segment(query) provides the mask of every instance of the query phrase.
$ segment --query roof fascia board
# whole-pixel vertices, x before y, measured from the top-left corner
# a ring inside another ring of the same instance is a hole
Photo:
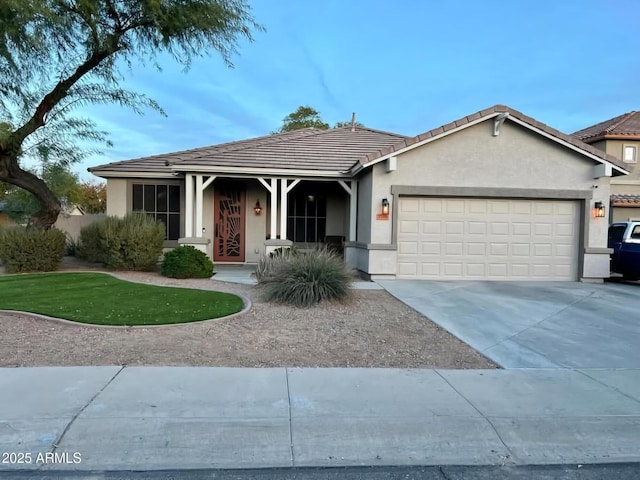
[[[512,115],[508,118],[514,122],[537,133],[566,147],[578,153],[588,157],[600,163],[610,166],[617,171],[624,174],[628,174],[631,173],[606,160],[566,141],[542,130],[528,123],[518,119]]]
[[[623,140],[636,141],[640,140],[640,134],[599,134],[592,137],[588,137],[582,141],[586,143],[590,143],[598,141],[615,140]]]
[[[168,173],[135,171],[126,172],[118,171],[107,170],[105,171],[89,171],[94,175],[105,178],[119,177],[124,178],[161,178],[168,179],[175,178],[178,174],[169,172]]]
[[[351,178],[350,172],[328,171],[307,170],[281,169],[265,169],[246,167],[202,166],[197,166],[185,164],[181,164],[173,167],[174,172],[220,173],[232,173],[247,174],[263,176],[309,176],[328,177]]]
[[[495,112],[479,118],[447,131],[418,142],[385,155],[378,158],[365,164],[356,163],[355,168],[351,170],[353,174],[357,173],[363,169],[381,162],[392,156],[396,156],[444,137],[495,117],[505,112]]]

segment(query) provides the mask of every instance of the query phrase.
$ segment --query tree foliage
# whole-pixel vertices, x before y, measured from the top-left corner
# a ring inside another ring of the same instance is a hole
[[[322,120],[318,111],[309,106],[300,106],[297,110],[284,117],[282,126],[274,133],[280,133],[289,132],[305,128],[315,128],[323,130],[326,130],[330,128],[329,124]],[[349,121],[347,122],[337,122],[333,128],[351,127],[353,122]],[[358,127],[365,127],[362,123],[356,121],[354,125]]]
[[[283,133],[311,127],[323,130],[329,129],[329,124],[322,121],[318,111],[309,106],[300,106],[297,110],[286,116],[283,120],[283,124],[276,133]]]
[[[81,182],[76,173],[72,172],[65,166],[51,163],[46,163],[40,172],[32,172],[34,175],[38,175],[47,185],[59,201],[63,212],[69,212],[75,207],[79,207],[86,213],[104,213],[106,206],[106,184],[95,182]],[[4,203],[4,207],[8,215],[14,220],[20,223],[26,222],[28,218],[35,214],[39,208],[39,204],[35,196],[25,190],[6,183],[0,182],[0,198]]]
[[[353,126],[351,121],[345,121],[347,122],[339,121],[341,122],[336,122],[336,123],[333,128],[338,128],[349,127]],[[353,125],[356,127],[365,127],[363,126],[365,125],[358,121],[356,121]]]
[[[77,138],[106,143],[106,134],[97,130],[92,119],[73,117],[73,109],[92,104],[116,103],[140,113],[149,108],[161,111],[160,106],[145,95],[120,89],[121,68],[151,63],[157,67],[159,55],[167,54],[187,69],[195,57],[218,52],[229,66],[241,38],[252,40],[252,31],[262,29],[252,18],[246,0],[1,0],[0,5],[0,155],[0,180],[29,191],[36,197],[40,207],[33,219],[33,225],[46,228],[54,223],[60,210],[60,202],[42,179],[22,167],[19,159],[29,156],[48,162],[65,165],[80,159],[84,153],[76,145]]]

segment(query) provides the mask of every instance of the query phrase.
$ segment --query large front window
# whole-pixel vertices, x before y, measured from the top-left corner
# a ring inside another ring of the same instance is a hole
[[[180,236],[180,186],[169,184],[133,184],[133,201],[132,203],[133,211],[142,211],[152,216],[158,221],[163,223],[166,229],[165,240],[178,240]]]
[[[326,197],[312,194],[298,193],[292,193],[288,200],[288,218],[287,235],[288,239],[297,242],[306,242],[313,243],[324,242],[326,227]]]

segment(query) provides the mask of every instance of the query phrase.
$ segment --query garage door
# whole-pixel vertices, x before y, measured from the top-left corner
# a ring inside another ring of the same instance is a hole
[[[575,201],[457,198],[400,197],[398,224],[398,277],[430,279],[547,280],[576,280],[578,270],[579,204]]]

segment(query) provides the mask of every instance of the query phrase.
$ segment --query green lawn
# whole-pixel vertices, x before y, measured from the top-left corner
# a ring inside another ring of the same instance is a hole
[[[132,325],[154,325],[190,322],[221,317],[238,312],[243,308],[243,301],[237,295],[211,291],[154,286],[119,280],[110,275],[99,273],[49,273],[40,274],[0,276],[0,309],[26,311],[90,324],[127,326]]]

